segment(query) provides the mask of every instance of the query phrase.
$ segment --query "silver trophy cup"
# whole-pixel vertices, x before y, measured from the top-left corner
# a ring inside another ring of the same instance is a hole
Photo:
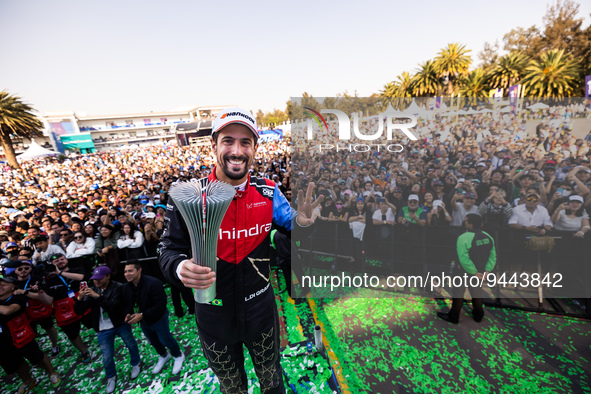
[[[217,249],[218,237],[223,218],[236,192],[235,188],[227,183],[219,181],[210,182],[206,187],[201,187],[200,182],[185,182],[176,184],[170,188],[169,194],[182,216],[187,226],[191,242],[192,256],[195,263],[201,266],[210,267],[215,273],[217,269]],[[216,298],[216,282],[211,287],[204,289],[194,289],[194,298],[197,303],[209,303]]]

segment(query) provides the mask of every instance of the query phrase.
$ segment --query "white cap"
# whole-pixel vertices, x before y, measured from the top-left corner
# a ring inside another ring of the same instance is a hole
[[[410,200],[414,200],[419,201],[419,196],[415,194],[410,194],[408,197],[409,202]]]
[[[254,116],[248,111],[238,107],[234,107],[221,110],[218,114],[213,124],[212,133],[213,134],[219,131],[223,128],[230,124],[235,123],[243,124],[249,128],[253,133],[257,139],[259,138],[258,129]]]
[[[578,201],[582,203],[584,203],[584,200],[582,196],[576,195],[572,195],[570,196],[569,197],[569,201]]]

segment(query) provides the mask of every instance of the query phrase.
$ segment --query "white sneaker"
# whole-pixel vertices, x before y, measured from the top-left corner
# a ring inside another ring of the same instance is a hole
[[[183,354],[180,355],[182,356],[176,357],[174,359],[174,364],[172,374],[174,375],[178,374],[181,370],[184,362],[185,360],[185,355]]]
[[[157,374],[160,373],[165,364],[173,357],[167,351],[167,355],[164,357],[162,357],[160,356],[157,363],[154,367],[152,371],[153,374]]]
[[[131,378],[132,380],[138,377],[138,376],[140,372],[140,366],[139,364],[135,366],[132,366],[131,374]]]
[[[111,377],[113,378],[108,378],[106,390],[107,394],[110,394],[114,392],[116,387],[116,377]]]

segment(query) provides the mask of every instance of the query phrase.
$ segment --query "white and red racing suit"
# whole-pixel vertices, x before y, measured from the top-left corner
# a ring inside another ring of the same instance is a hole
[[[244,191],[238,191],[224,216],[218,238],[216,284],[216,300],[209,304],[196,304],[196,319],[203,350],[213,371],[219,379],[222,393],[247,392],[247,380],[244,368],[243,345],[248,348],[261,386],[261,391],[265,393],[284,392],[279,353],[278,315],[272,286],[270,282],[269,239],[272,223],[289,234],[292,226],[292,211],[288,202],[275,183],[267,179],[249,176]],[[165,219],[165,227],[159,247],[159,261],[164,275],[172,283],[183,286],[176,273],[179,263],[191,257],[190,239],[185,222],[173,202],[169,202]],[[215,180],[215,169],[210,176],[199,180],[202,187]]]

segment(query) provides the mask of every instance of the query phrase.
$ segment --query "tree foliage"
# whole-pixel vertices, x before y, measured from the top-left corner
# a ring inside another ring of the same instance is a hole
[[[475,105],[478,101],[471,98],[486,97],[490,89],[489,79],[485,71],[481,68],[477,68],[466,75],[462,76],[459,81],[458,93],[463,97],[468,98],[466,102],[470,105]]]
[[[21,98],[10,94],[5,90],[0,93],[0,143],[3,149],[9,165],[14,168],[20,167],[17,161],[11,139],[11,137],[17,136],[31,138],[38,136],[42,136],[43,124],[34,113],[34,109],[29,105],[23,102]]]
[[[523,52],[513,52],[501,57],[489,73],[490,84],[492,88],[502,88],[506,91],[509,87],[518,83],[522,78],[529,59]]]
[[[533,59],[525,69],[526,75],[522,82],[525,86],[526,91],[528,96],[543,97],[570,97],[575,93],[579,74],[579,67],[578,62],[562,50],[550,50],[542,54],[539,59]]]
[[[445,48],[441,50],[435,60],[435,66],[438,71],[438,74],[446,88],[447,95],[450,95],[454,93],[454,84],[457,79],[467,74],[472,61],[471,56],[467,54],[472,50],[466,49],[465,45],[461,45],[458,43],[451,43]]]
[[[420,97],[432,97],[438,94],[442,87],[441,81],[438,75],[438,70],[433,60],[427,60],[427,61],[419,65],[419,69],[413,78],[412,85],[413,95]]]

